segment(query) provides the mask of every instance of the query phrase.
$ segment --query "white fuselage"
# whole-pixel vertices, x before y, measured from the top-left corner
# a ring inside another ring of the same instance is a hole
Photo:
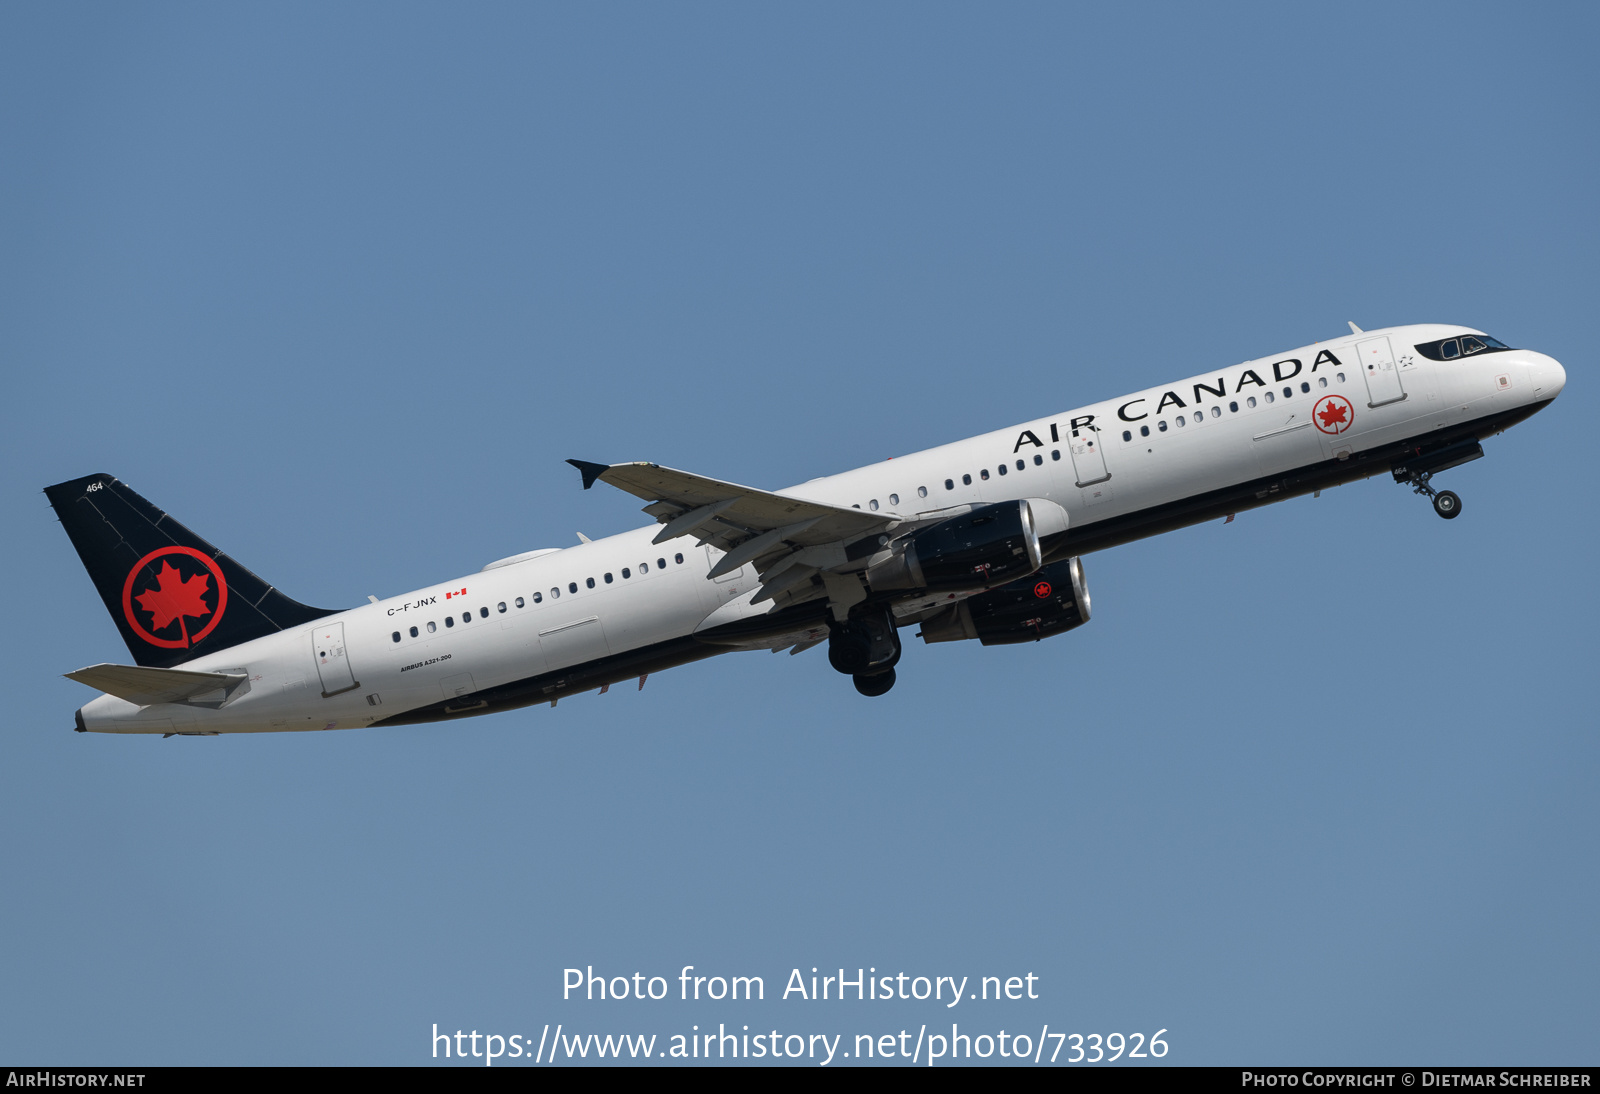
[[[1414,344],[1475,332],[1460,327],[1412,326],[1360,333],[1248,362],[796,486],[781,494],[907,516],[967,504],[1045,497],[1065,508],[1074,535],[1096,524],[1224,488],[1546,402],[1562,390],[1562,366],[1543,354],[1517,349],[1435,362],[1411,351]],[[656,524],[594,542],[547,552],[360,607],[187,662],[182,668],[247,674],[249,682],[219,708],[178,704],[138,705],[103,695],[80,711],[86,729],[113,732],[200,733],[355,728],[455,699],[466,714],[479,691],[692,635],[708,621],[719,624],[764,614],[772,604],[750,604],[757,577],[750,565],[714,581],[706,576],[722,552],[687,538],[652,545]],[[1388,377],[1362,367],[1360,345],[1386,338],[1392,346],[1393,372]],[[1326,424],[1312,421],[1313,407],[1336,395],[1350,408],[1340,421],[1336,401]]]

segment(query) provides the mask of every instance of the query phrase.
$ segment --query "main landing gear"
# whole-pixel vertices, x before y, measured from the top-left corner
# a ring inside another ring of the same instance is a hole
[[[902,649],[891,613],[885,608],[864,613],[842,623],[831,622],[828,656],[831,666],[840,673],[852,676],[857,691],[864,696],[879,696],[889,691],[895,683],[894,667],[900,658]]]
[[[1449,490],[1435,491],[1430,484],[1432,472],[1412,472],[1410,480],[1415,492],[1431,498],[1434,510],[1443,519],[1453,519],[1461,513],[1461,500],[1457,494]]]
[[[896,678],[895,670],[892,668],[876,675],[857,675],[853,676],[854,685],[857,691],[864,696],[875,697],[887,693],[894,685]]]

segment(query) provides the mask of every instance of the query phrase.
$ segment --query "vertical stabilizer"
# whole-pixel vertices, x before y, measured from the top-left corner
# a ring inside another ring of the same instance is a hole
[[[138,665],[165,667],[332,614],[334,610],[310,607],[289,598],[110,475],[98,474],[48,487],[45,492]]]

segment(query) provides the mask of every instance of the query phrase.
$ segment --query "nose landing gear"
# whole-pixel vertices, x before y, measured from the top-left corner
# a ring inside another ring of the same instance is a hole
[[[1484,453],[1477,440],[1468,440],[1425,454],[1420,451],[1405,463],[1397,463],[1392,468],[1393,479],[1398,483],[1410,483],[1415,492],[1431,499],[1435,512],[1443,519],[1453,519],[1460,514],[1462,505],[1460,497],[1452,491],[1435,491],[1430,484],[1432,475],[1481,457]]]
[[[1435,491],[1430,484],[1432,471],[1411,472],[1409,479],[1416,493],[1430,498],[1435,512],[1443,519],[1453,519],[1460,515],[1462,503],[1458,495],[1452,491]]]

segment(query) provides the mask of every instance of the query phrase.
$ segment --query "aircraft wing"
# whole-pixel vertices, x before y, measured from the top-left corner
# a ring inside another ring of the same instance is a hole
[[[712,543],[727,554],[708,575],[715,578],[753,561],[771,594],[760,599],[772,599],[785,589],[790,601],[824,593],[809,580],[814,575],[847,564],[846,545],[889,529],[907,519],[897,514],[872,512],[802,499],[721,481],[644,462],[607,465],[569,459],[582,472],[585,490],[601,480],[651,503],[642,509],[664,526],[653,542],[693,535],[700,543]],[[774,589],[774,579],[783,572],[783,584]]]
[[[100,664],[64,674],[68,678],[141,706],[194,700],[207,705],[219,705],[248,677],[243,674],[214,673],[166,668]]]

